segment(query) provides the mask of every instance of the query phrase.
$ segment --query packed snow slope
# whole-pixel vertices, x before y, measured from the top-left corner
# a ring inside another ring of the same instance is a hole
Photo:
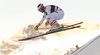
[[[78,50],[74,53],[71,55],[100,55],[100,35],[94,38],[83,46],[83,47]]]
[[[37,35],[42,34],[47,31],[44,29],[40,29],[39,31],[35,31],[34,29],[34,25],[35,27],[36,25],[37,24],[31,25],[24,26],[21,30],[20,29],[18,33],[13,35],[10,39],[6,39],[2,40],[0,47],[0,55],[71,55],[71,53],[72,53],[76,50],[78,49],[85,44],[90,40],[92,39],[98,35],[99,35],[100,31],[100,24],[98,24],[96,25],[84,22],[84,23],[80,25],[82,26],[80,27],[85,28],[87,29],[83,29],[78,28],[64,31],[56,33],[51,34],[44,36],[43,36],[33,39],[26,41],[16,41],[20,38],[24,38],[33,36]],[[63,24],[69,25],[74,24],[79,22],[81,21],[72,21],[74,22],[69,22]],[[40,28],[45,28],[44,22],[43,24]]]

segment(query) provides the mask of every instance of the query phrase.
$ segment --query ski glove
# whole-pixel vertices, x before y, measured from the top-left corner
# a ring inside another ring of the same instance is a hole
[[[38,27],[38,25],[33,29],[38,30],[39,25]]]
[[[46,27],[49,23],[49,20],[47,20],[47,23],[46,21],[45,25]]]

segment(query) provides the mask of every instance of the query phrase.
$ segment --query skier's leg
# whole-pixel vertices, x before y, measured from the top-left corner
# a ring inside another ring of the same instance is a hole
[[[47,20],[49,20],[49,25],[50,23],[51,28],[55,28],[56,26],[60,26],[59,25],[56,19],[52,16],[47,16]]]
[[[61,20],[63,18],[64,14],[63,10],[60,10],[56,11],[50,14],[50,16],[55,18],[57,20]]]
[[[51,28],[55,28],[59,27],[59,23],[56,21],[62,19],[64,15],[64,14],[63,10],[60,10],[52,13],[48,16],[47,15],[47,20],[49,20],[49,25],[50,23]]]

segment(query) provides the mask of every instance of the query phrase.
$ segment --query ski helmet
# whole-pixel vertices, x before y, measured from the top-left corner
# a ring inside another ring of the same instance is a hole
[[[37,7],[37,8],[39,11],[44,10],[44,6],[41,2]]]

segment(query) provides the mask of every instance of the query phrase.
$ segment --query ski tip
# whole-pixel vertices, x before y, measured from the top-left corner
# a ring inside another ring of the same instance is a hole
[[[82,21],[81,23],[83,23]]]
[[[23,41],[20,39],[18,39],[18,41]]]
[[[20,39],[17,40],[20,41],[24,41],[26,40]]]

